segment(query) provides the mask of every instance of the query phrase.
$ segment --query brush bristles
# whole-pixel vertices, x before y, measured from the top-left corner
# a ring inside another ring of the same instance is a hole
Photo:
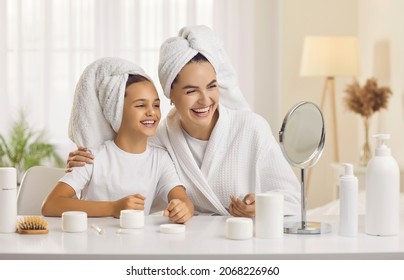
[[[48,226],[48,224],[46,220],[43,217],[39,216],[29,216],[21,218],[17,222],[17,228],[20,230],[46,230]]]

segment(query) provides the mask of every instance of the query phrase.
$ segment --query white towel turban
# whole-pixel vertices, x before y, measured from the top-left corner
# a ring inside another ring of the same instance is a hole
[[[124,97],[126,85],[129,74],[140,75],[145,77],[151,80],[140,67],[128,61],[118,58],[101,58],[87,66],[80,78],[76,87],[70,119],[69,126],[69,137],[78,146],[96,147],[108,140],[112,140],[119,129],[122,121]]]
[[[162,45],[160,49],[159,67],[158,71],[160,82],[166,97],[170,98],[171,85],[181,70],[196,54],[200,53],[205,56],[215,69],[220,90],[220,103],[231,109],[250,109],[240,90],[238,84],[236,72],[232,66],[223,47],[223,43],[208,26],[199,26],[185,27],[180,30],[178,36],[167,39]]]

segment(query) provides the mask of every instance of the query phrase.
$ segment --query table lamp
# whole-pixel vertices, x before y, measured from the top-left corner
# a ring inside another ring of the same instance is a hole
[[[337,132],[336,104],[335,101],[335,87],[334,80],[336,76],[355,76],[359,75],[359,60],[357,42],[356,37],[350,36],[310,36],[305,37],[300,71],[301,76],[326,76],[320,106],[320,108],[323,112],[327,91],[330,95],[331,109],[332,118],[334,149],[334,161],[339,162],[339,152]]]

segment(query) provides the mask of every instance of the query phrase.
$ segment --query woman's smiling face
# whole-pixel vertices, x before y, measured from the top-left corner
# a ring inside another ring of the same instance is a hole
[[[214,68],[208,61],[201,61],[199,62],[192,62],[186,65],[179,73],[175,81],[172,85],[172,89],[170,94],[171,100],[175,105],[177,111],[180,117],[182,127],[193,137],[203,140],[208,140],[211,132],[215,125],[218,118],[218,113],[217,109],[219,100],[219,89]]]

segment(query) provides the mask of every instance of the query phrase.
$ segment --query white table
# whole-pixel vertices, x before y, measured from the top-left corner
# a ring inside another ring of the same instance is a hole
[[[334,216],[322,217],[309,220],[330,222],[333,227],[332,233],[321,235],[285,235],[279,239],[264,239],[254,238],[246,240],[230,240],[225,238],[225,221],[227,217],[209,217],[203,216],[193,217],[187,224],[187,229],[185,233],[177,234],[165,234],[159,232],[159,225],[167,222],[167,218],[160,216],[147,216],[144,229],[135,230],[132,234],[116,233],[119,229],[119,220],[112,218],[89,218],[88,223],[88,231],[83,233],[66,233],[61,231],[61,218],[46,218],[49,223],[49,233],[44,235],[0,234],[0,259],[404,259],[404,223],[401,223],[401,234],[393,237],[380,237],[365,235],[363,229],[363,219],[360,219],[360,230],[357,238],[345,238],[337,235],[338,217]],[[94,223],[103,229],[105,234],[99,234],[89,226]]]

